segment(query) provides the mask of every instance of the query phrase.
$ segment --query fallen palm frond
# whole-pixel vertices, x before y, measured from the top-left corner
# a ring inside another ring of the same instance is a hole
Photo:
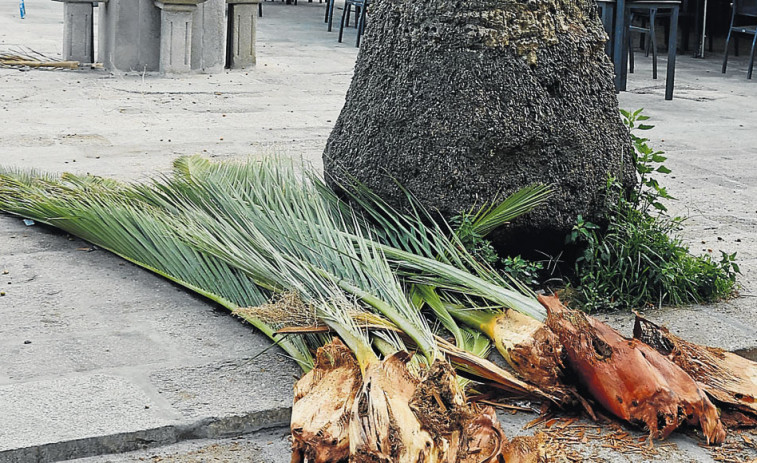
[[[682,369],[647,345],[639,341],[625,338],[608,326],[583,313],[568,309],[555,297],[540,296],[540,300],[549,311],[547,325],[559,337],[567,356],[568,364],[595,399],[616,416],[630,422],[642,422],[648,429],[652,438],[664,438],[685,422],[700,426],[708,444],[718,444],[724,441],[726,433],[720,421],[717,410],[698,386]]]
[[[555,337],[543,323],[544,310],[538,307],[531,291],[513,279],[506,279],[487,265],[479,261],[466,250],[454,231],[439,224],[408,194],[408,201],[413,209],[408,213],[400,213],[359,183],[350,187],[341,186],[381,228],[377,235],[384,240],[386,254],[396,259],[407,280],[416,283],[415,288],[419,299],[432,309],[436,317],[454,336],[458,345],[462,344],[460,332],[452,318],[488,335],[505,359],[520,375],[540,388],[559,397],[558,402],[571,402],[573,394],[561,381],[560,347]],[[496,207],[488,204],[473,215],[472,224],[476,233],[483,236],[520,214],[527,212],[541,204],[550,194],[547,186],[533,186],[516,192]],[[503,310],[478,310],[472,296],[485,300]],[[463,308],[458,297],[451,293],[461,293],[469,308]],[[407,255],[411,252],[419,256],[412,259]]]
[[[0,171],[0,209],[27,218],[59,228],[110,251],[138,265],[173,281],[216,302],[232,311],[245,307],[253,307],[265,304],[267,297],[247,276],[216,258],[199,252],[183,242],[177,234],[173,218],[157,208],[131,201],[110,182],[101,183],[90,178],[67,175],[59,179],[51,175],[22,174],[12,170]],[[302,339],[288,339],[275,334],[276,328],[248,314],[242,317],[270,337],[307,371],[312,365],[312,359]]]
[[[296,383],[292,419],[294,461],[435,461],[455,463],[495,461],[508,451],[523,451],[532,459],[544,450],[538,439],[508,445],[491,410],[468,405],[464,391],[471,380],[494,385],[512,395],[534,397],[562,404],[577,396],[573,387],[564,383],[564,363],[571,367],[598,402],[623,419],[643,421],[654,437],[664,437],[684,421],[702,426],[709,443],[721,442],[724,434],[714,408],[685,372],[641,342],[630,342],[594,319],[536,299],[528,289],[473,258],[445,224],[438,224],[419,206],[408,214],[398,213],[367,191],[358,190],[353,197],[363,208],[362,214],[338,198],[312,171],[274,159],[243,163],[212,163],[196,156],[177,159],[173,172],[148,183],[128,184],[87,176],[48,176],[0,170],[0,209],[66,230],[218,302],[266,333],[309,371]],[[547,190],[536,187],[502,207],[486,207],[474,221],[482,233],[541,202]],[[484,359],[491,346],[488,336],[521,378]],[[466,379],[457,378],[453,367],[466,374]]]
[[[59,59],[46,56],[29,48],[24,47],[7,52],[0,53],[0,67],[21,68],[21,67],[40,68],[53,68],[78,69],[80,63],[76,61],[64,61]]]
[[[716,348],[703,346],[684,340],[670,332],[667,328],[659,326],[636,313],[634,337],[654,348],[684,370],[716,401],[736,408],[751,415],[753,424],[757,415],[757,363],[732,353]]]
[[[465,437],[466,422],[475,417],[468,405],[449,364],[439,357],[433,336],[420,312],[411,304],[380,248],[367,235],[372,231],[363,229],[360,222],[343,216],[343,212],[314,196],[306,183],[297,180],[293,173],[264,163],[251,173],[258,179],[275,178],[286,196],[272,195],[262,181],[241,185],[234,181],[237,175],[215,175],[206,166],[196,165],[189,175],[196,198],[212,215],[193,215],[186,239],[205,252],[212,254],[247,272],[255,281],[275,287],[295,290],[305,298],[320,292],[319,287],[331,283],[363,304],[363,309],[375,311],[392,323],[424,353],[430,366],[417,371],[409,366],[412,356],[398,342],[389,348],[394,351],[380,361],[372,357],[364,362],[358,354],[358,362],[363,372],[362,386],[355,396],[349,426],[350,456],[355,461],[381,459],[396,461],[456,461],[460,439]],[[329,435],[324,427],[308,434],[298,427],[293,429],[296,444],[304,456],[313,453],[326,454],[323,436]],[[279,268],[277,273],[284,276],[272,282],[271,270],[261,264],[273,258],[290,263],[289,276]],[[355,351],[357,347],[341,323],[326,319],[326,323]],[[312,418],[320,415],[320,411],[297,407],[306,411],[304,417],[294,416],[292,423],[323,422]],[[443,426],[433,420],[435,416],[457,417]],[[304,442],[297,437],[307,435],[318,437],[318,442]],[[308,271],[306,278],[295,274],[294,267]],[[298,384],[298,390],[306,388],[311,379],[303,378],[305,385]],[[343,410],[346,403],[338,402],[339,410]]]

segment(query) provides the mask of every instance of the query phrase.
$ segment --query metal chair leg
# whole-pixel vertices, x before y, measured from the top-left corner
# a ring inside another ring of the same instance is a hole
[[[332,31],[333,17],[333,15],[335,7],[335,0],[329,0],[329,5],[327,9],[328,11],[328,24],[327,31],[330,32]]]
[[[751,54],[748,69],[747,75],[747,79],[751,79],[752,75],[755,53],[755,45],[757,45],[757,33],[755,33],[752,44],[751,50]]]
[[[345,24],[345,17],[348,13],[350,8],[350,4],[346,3],[344,7],[344,8],[340,23],[340,28],[339,32],[338,41],[340,43],[342,42],[344,26]]]
[[[639,48],[647,49],[647,39],[643,33],[642,33],[639,38]],[[642,17],[641,20],[641,28],[646,28],[647,26],[646,21],[646,17]],[[633,12],[631,15],[630,23],[628,24],[632,24],[634,18],[633,17]]]
[[[722,73],[726,73],[729,49],[729,44],[731,37],[732,31],[733,30],[729,29],[725,45],[725,50],[723,62],[722,67]]]
[[[600,7],[602,11],[602,21],[605,30],[607,34],[610,39],[606,42],[605,46],[605,50],[608,56],[612,58],[613,54],[613,23],[614,11],[609,4],[602,4]]]

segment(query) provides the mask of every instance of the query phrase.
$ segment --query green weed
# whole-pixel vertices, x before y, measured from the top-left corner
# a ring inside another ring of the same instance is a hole
[[[648,305],[676,305],[714,301],[728,297],[734,292],[739,268],[735,262],[736,254],[721,253],[721,259],[717,260],[709,255],[694,256],[678,236],[683,219],[668,216],[662,200],[673,199],[652,175],[666,175],[671,172],[663,163],[666,159],[661,152],[651,148],[647,139],[636,135],[633,131],[650,129],[654,126],[642,124],[648,117],[638,112],[621,111],[624,121],[631,131],[637,173],[640,180],[638,188],[626,197],[620,193],[620,184],[612,178],[608,181],[609,197],[619,198],[616,203],[610,205],[607,229],[603,230],[579,216],[576,225],[566,239],[566,243],[580,245],[583,249],[575,264],[575,276],[568,289],[572,302],[587,311],[636,308]]]

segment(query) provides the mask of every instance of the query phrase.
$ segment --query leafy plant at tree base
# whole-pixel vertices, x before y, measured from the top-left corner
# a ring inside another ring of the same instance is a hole
[[[519,256],[509,257],[509,256],[502,259],[503,271],[508,274],[513,278],[534,287],[539,285],[539,272],[544,269],[544,263],[537,261],[530,261]]]
[[[659,200],[674,199],[651,175],[656,172],[663,175],[668,175],[672,171],[662,164],[668,158],[663,156],[664,152],[659,150],[655,150],[648,145],[649,139],[637,136],[633,130],[650,130],[655,126],[639,123],[649,119],[649,116],[642,115],[642,108],[632,112],[620,109],[621,115],[625,124],[630,129],[630,135],[634,148],[634,157],[635,167],[639,177],[638,188],[632,192],[629,199],[637,209],[647,212],[651,208],[665,213],[667,209]]]
[[[481,262],[490,265],[495,265],[499,262],[500,258],[490,241],[476,231],[472,216],[468,214],[463,214],[451,218],[451,225],[460,241],[468,252]]]
[[[694,256],[677,235],[682,225],[683,219],[666,215],[666,208],[660,200],[673,199],[651,174],[669,174],[670,170],[662,164],[666,158],[648,145],[648,139],[635,135],[632,130],[648,130],[654,126],[638,123],[649,119],[638,110],[634,112],[621,111],[625,124],[629,127],[634,148],[636,169],[640,180],[639,187],[626,198],[617,191],[612,191],[608,197],[620,198],[610,206],[609,222],[606,231],[580,217],[565,242],[581,245],[585,249],[576,262],[575,279],[568,291],[573,301],[587,311],[641,307],[647,305],[674,305],[715,301],[730,296],[734,291],[739,268],[735,261],[736,254],[723,253],[719,261],[708,255]],[[621,186],[615,179],[609,179],[607,190],[621,190]]]
[[[471,255],[480,262],[498,269],[508,276],[533,288],[540,285],[540,273],[544,268],[544,263],[537,261],[531,261],[519,256],[508,256],[501,258],[490,241],[478,232],[474,222],[474,217],[469,214],[462,214],[451,218],[451,226],[460,242]]]

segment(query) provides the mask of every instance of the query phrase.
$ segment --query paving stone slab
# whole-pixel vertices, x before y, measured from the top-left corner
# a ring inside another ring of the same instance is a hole
[[[63,441],[72,441],[91,436],[105,436],[166,427],[177,423],[177,416],[167,413],[165,409],[155,406],[154,400],[128,378],[102,374],[87,375],[24,383],[23,386],[15,385],[0,386],[0,401],[3,417],[3,425],[0,429],[0,456],[12,449],[23,449]]]

